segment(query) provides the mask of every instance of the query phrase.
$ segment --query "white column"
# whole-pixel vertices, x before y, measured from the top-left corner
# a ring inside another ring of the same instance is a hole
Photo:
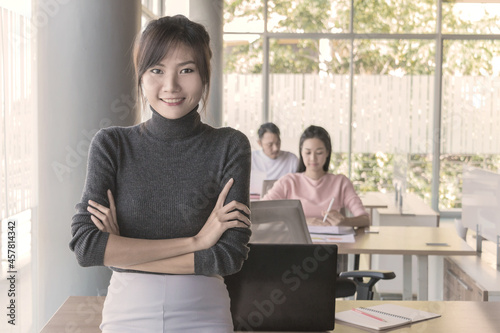
[[[179,2],[179,0],[165,0],[165,15],[170,16],[178,14],[184,15],[190,19],[205,26],[211,38],[211,47],[213,54],[211,63],[212,69],[211,85],[209,99],[206,109],[206,114],[202,115],[203,121],[215,127],[219,127],[223,125],[223,33],[223,10],[224,4],[223,0],[192,0]]]
[[[203,0],[190,0],[190,7],[189,18],[204,25],[207,29],[211,39],[211,47],[213,54],[211,63],[212,67],[212,75],[211,80],[210,95],[207,108],[206,122],[216,127],[223,126],[223,8],[224,4],[223,0],[213,0],[209,1]]]
[[[97,295],[106,290],[111,272],[105,267],[80,268],[68,245],[71,238],[70,227],[75,205],[80,199],[85,180],[87,155],[90,140],[98,129],[112,125],[132,125],[137,118],[134,106],[135,88],[132,61],[132,44],[140,28],[141,4],[139,0],[39,0],[33,20],[37,39],[38,63],[39,191],[37,227],[38,255],[38,332],[69,295]]]

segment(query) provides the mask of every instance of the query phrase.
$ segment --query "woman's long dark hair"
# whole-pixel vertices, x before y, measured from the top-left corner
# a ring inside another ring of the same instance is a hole
[[[331,156],[331,141],[330,137],[328,133],[323,127],[317,126],[312,125],[306,128],[300,138],[299,145],[299,152],[300,158],[297,172],[304,172],[306,169],[305,164],[302,157],[302,149],[304,141],[308,139],[315,138],[321,140],[324,144],[327,151],[327,157],[324,165],[323,166],[323,171],[328,172]]]

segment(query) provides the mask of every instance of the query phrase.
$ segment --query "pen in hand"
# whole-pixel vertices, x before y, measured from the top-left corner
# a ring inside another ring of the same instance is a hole
[[[356,308],[353,308],[352,311],[365,315],[372,318],[380,321],[387,322],[387,321],[382,318],[378,317],[373,315],[360,310]]]
[[[322,222],[325,223],[330,210],[331,210],[332,206],[334,202],[335,198],[333,196],[332,200],[331,200],[327,210],[325,214]]]

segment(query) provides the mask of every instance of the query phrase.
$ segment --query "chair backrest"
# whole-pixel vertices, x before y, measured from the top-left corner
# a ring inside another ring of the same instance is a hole
[[[300,200],[278,200],[252,201],[250,204],[252,227],[252,235],[250,239],[250,243],[269,243],[292,244],[312,244],[311,236],[308,230],[306,221]]]
[[[277,180],[275,179],[271,180],[264,180],[262,186],[262,188],[260,196],[261,198],[272,188],[274,184]]]

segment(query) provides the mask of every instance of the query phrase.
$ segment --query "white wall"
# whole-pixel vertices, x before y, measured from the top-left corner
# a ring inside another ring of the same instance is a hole
[[[74,206],[79,201],[84,184],[88,147],[92,136],[100,128],[112,125],[131,125],[135,119],[133,104],[135,88],[132,61],[132,43],[140,28],[141,5],[139,0],[52,0],[39,2],[34,19],[36,31],[38,57],[39,181],[37,230],[38,252],[38,314],[38,332],[69,295],[95,295],[107,287],[110,271],[106,268],[82,268],[78,266],[74,255],[69,249],[71,219],[75,211]]]

